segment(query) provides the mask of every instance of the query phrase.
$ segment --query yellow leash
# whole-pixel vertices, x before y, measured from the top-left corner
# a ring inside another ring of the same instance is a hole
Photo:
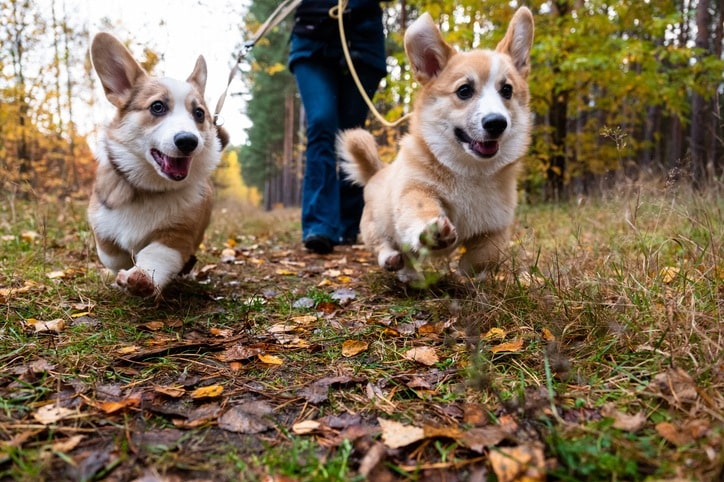
[[[343,21],[343,13],[347,4],[347,0],[338,0],[338,5],[329,10],[330,17],[337,19],[340,35],[340,39],[343,51],[349,70],[358,89],[361,95],[371,112],[381,124],[387,127],[395,127],[408,119],[410,115],[409,113],[405,115],[393,122],[387,121],[378,111],[367,94],[358,76],[349,52]]]

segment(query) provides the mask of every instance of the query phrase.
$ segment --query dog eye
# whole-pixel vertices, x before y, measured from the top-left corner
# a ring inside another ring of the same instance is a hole
[[[194,109],[193,114],[194,118],[198,123],[202,123],[205,119],[205,113],[204,109],[198,107]]]
[[[474,91],[473,87],[469,84],[463,84],[456,90],[456,94],[461,100],[465,100],[469,99],[473,96],[474,92]]]
[[[166,104],[161,101],[156,101],[151,104],[149,111],[155,116],[159,116],[163,115],[167,112],[167,108]]]
[[[513,94],[513,88],[511,84],[505,83],[501,88],[499,92],[502,97],[506,99],[511,99]]]

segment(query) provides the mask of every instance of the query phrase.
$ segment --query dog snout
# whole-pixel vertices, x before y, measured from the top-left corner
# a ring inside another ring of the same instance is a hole
[[[184,154],[188,155],[194,151],[198,145],[198,137],[192,133],[188,132],[178,132],[174,137],[174,143],[179,150]]]
[[[507,121],[503,115],[499,114],[490,114],[485,116],[482,120],[482,125],[484,130],[493,138],[497,138],[504,132],[507,127]]]

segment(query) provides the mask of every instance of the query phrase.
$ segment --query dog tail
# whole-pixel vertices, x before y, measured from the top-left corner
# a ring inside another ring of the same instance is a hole
[[[375,138],[368,132],[360,128],[343,131],[337,138],[337,151],[342,161],[340,166],[349,179],[356,184],[363,186],[367,183],[374,174],[387,165],[379,158]]]

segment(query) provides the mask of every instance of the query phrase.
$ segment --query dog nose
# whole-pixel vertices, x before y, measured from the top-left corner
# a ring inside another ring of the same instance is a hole
[[[177,148],[183,153],[187,155],[194,151],[198,145],[198,140],[197,136],[189,132],[178,132],[174,137],[174,142]]]
[[[485,116],[482,120],[482,124],[483,128],[491,137],[496,138],[500,136],[504,132],[507,127],[507,122],[504,116],[500,114],[490,114]]]

